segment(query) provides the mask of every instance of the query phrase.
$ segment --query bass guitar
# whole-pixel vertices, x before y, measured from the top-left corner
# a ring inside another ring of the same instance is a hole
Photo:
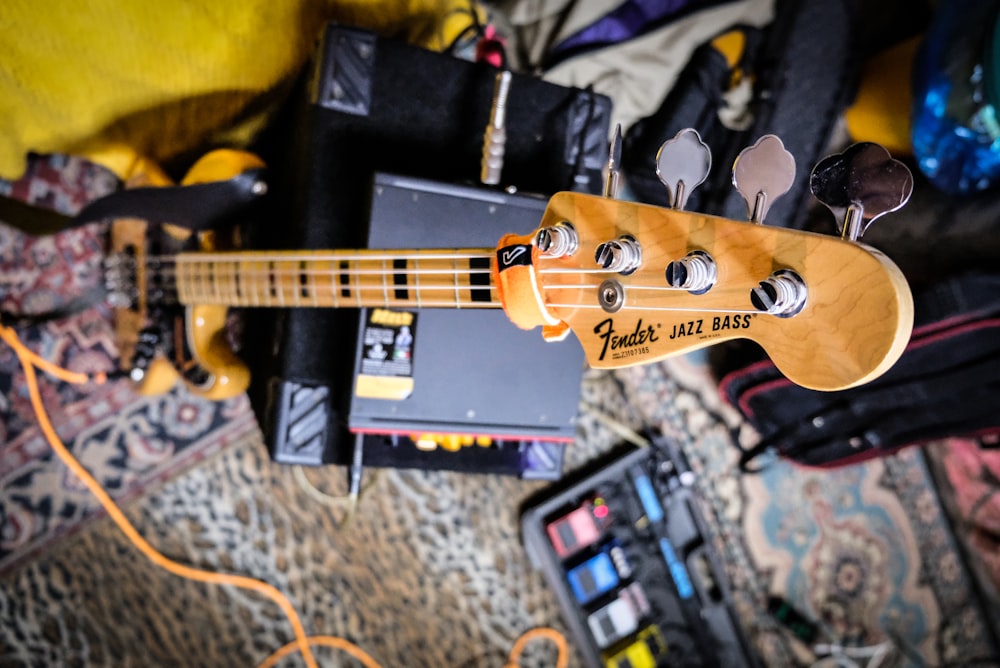
[[[112,223],[108,276],[125,366],[144,393],[165,392],[181,377],[197,395],[220,400],[245,391],[250,375],[229,342],[227,322],[229,308],[502,308],[518,328],[539,328],[546,339],[558,340],[573,332],[593,368],[611,368],[648,363],[736,338],[755,340],[792,382],[817,390],[839,390],[872,381],[891,367],[908,343],[913,317],[912,297],[903,274],[887,256],[857,240],[874,217],[903,205],[913,184],[908,169],[875,144],[858,145],[819,164],[810,177],[813,193],[844,217],[841,237],[763,225],[767,209],[790,186],[795,164],[776,137],[766,137],[739,155],[733,180],[748,202],[749,221],[740,221],[682,210],[687,194],[705,177],[710,161],[694,131],[684,131],[661,148],[657,170],[672,196],[671,208],[615,199],[614,146],[607,197],[561,191],[552,197],[534,234],[503,237],[495,248],[380,250],[218,250],[212,233],[193,234],[167,226],[122,219]],[[200,163],[191,170],[196,182]]]

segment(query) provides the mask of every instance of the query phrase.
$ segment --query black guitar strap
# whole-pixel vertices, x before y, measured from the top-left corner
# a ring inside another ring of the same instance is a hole
[[[116,218],[138,218],[154,224],[170,223],[195,231],[203,231],[220,228],[233,220],[267,192],[264,169],[251,169],[224,181],[164,187],[146,187],[118,190],[94,200],[73,216],[62,214],[50,208],[32,204],[7,196],[0,196],[0,220],[33,235],[52,234],[91,223]],[[105,293],[103,287],[95,287],[57,309],[41,314],[14,314],[0,311],[0,320],[8,326],[23,327],[61,319],[88,309],[104,299]]]
[[[118,190],[95,200],[87,205],[74,216],[65,215],[46,207],[26,203],[10,197],[0,196],[0,220],[31,234],[50,234],[98,221],[114,218],[138,218],[154,224],[170,223],[196,231],[215,229],[231,221],[248,206],[266,194],[267,188],[263,169],[252,169],[224,181],[164,187],[146,187]]]

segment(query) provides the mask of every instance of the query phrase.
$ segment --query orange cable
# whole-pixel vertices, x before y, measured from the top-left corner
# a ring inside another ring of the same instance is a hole
[[[184,565],[170,559],[151,546],[133,526],[113,499],[63,444],[50,421],[41,398],[35,366],[59,379],[72,384],[80,384],[92,381],[100,383],[106,381],[106,373],[91,375],[69,371],[44,359],[24,345],[14,330],[0,323],[0,338],[13,349],[23,368],[31,402],[42,431],[53,450],[62,461],[85,485],[132,544],[153,563],[173,574],[190,580],[219,585],[229,585],[255,591],[271,599],[282,609],[292,626],[296,639],[277,650],[259,664],[258,668],[272,668],[283,658],[298,649],[309,668],[319,668],[310,645],[326,646],[342,650],[358,660],[367,668],[380,668],[379,664],[359,647],[345,639],[327,635],[307,636],[298,615],[287,596],[270,584],[252,578],[203,570]],[[568,662],[567,641],[559,631],[548,627],[536,627],[527,631],[518,638],[511,651],[505,668],[515,668],[528,642],[539,637],[555,642],[558,650],[557,668],[566,668]]]
[[[50,375],[71,384],[81,384],[95,380],[99,382],[104,382],[105,374],[101,374],[101,378],[92,379],[88,374],[69,371],[52,363],[28,348],[18,337],[14,330],[4,325],[0,325],[0,337],[17,353],[23,364],[25,359],[29,360],[35,366],[41,369]]]
[[[357,659],[367,668],[381,668],[379,664],[366,653],[356,645],[345,639],[326,635],[321,636],[311,636],[307,639],[311,645],[320,645],[340,649]],[[257,668],[273,668],[283,658],[298,649],[297,642],[290,642],[273,653],[257,666]]]
[[[217,573],[198,569],[178,563],[161,554],[143,538],[100,484],[69,451],[59,438],[45,410],[41,397],[33,362],[37,356],[27,349],[10,328],[0,325],[0,337],[13,348],[23,367],[31,401],[43,433],[56,454],[85,485],[128,539],[153,563],[171,573],[191,580],[213,584],[224,584],[255,591],[273,600],[287,616],[296,636],[296,642],[309,668],[319,668],[312,653],[302,622],[287,597],[274,586],[248,577]]]
[[[568,664],[568,647],[566,638],[562,633],[552,627],[535,627],[522,634],[515,643],[510,652],[507,663],[504,668],[517,668],[522,653],[529,642],[537,638],[548,639],[556,645],[558,651],[556,668],[565,668]]]

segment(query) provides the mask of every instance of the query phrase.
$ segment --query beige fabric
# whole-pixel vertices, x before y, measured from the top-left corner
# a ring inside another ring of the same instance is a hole
[[[657,110],[696,48],[728,28],[738,25],[763,26],[773,20],[774,0],[742,0],[694,13],[641,37],[570,59],[541,74],[547,80],[566,86],[593,87],[595,91],[607,95],[613,100],[612,128],[619,122],[625,131],[634,123]],[[541,61],[544,49],[549,46],[548,35],[556,24],[559,13],[568,4],[568,0],[510,0],[498,4],[510,25],[512,42],[510,48],[515,66],[527,69]],[[612,5],[601,0],[580,0],[569,15],[552,44],[556,44],[609,11]],[[529,53],[531,64],[518,59],[518,53]]]
[[[519,70],[531,71],[543,61],[545,53],[550,46],[592,23],[608,12],[615,4],[604,0],[580,0],[570,13],[566,15],[562,28],[558,29],[560,17],[572,0],[502,0],[493,4],[500,10],[501,18],[507,21],[511,30],[512,41],[510,51],[513,66]]]

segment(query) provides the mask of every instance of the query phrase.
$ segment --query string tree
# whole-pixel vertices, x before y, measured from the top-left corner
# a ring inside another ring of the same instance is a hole
[[[712,160],[711,151],[696,130],[689,128],[680,131],[672,138],[664,142],[657,151],[655,162],[657,176],[667,189],[670,201],[670,207],[674,209],[684,209],[691,193],[705,181],[711,169]]]
[[[786,150],[780,138],[771,134],[763,136],[752,145],[743,149],[735,159],[732,172],[732,183],[747,204],[749,222],[762,224],[771,206],[776,200],[789,191],[793,184],[796,172],[795,160],[791,153]]]
[[[912,194],[913,180],[911,172],[905,164],[893,158],[885,148],[876,143],[862,142],[851,146],[843,152],[829,156],[820,161],[814,168],[810,177],[810,189],[813,195],[833,212],[843,239],[857,242],[876,219],[905,205]]]

